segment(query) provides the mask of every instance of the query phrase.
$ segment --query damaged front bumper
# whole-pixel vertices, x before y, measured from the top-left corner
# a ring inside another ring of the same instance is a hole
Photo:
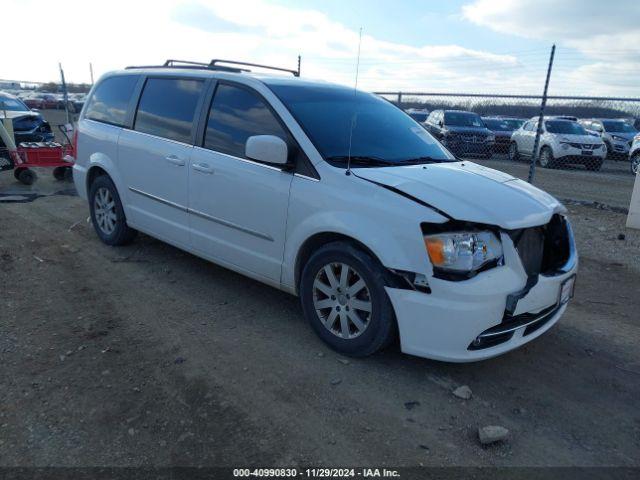
[[[481,273],[468,280],[456,282],[433,278],[429,280],[430,293],[415,290],[387,287],[387,292],[395,310],[400,336],[401,348],[404,353],[450,362],[467,362],[491,358],[516,348],[540,336],[557,322],[566,309],[568,301],[572,294],[573,284],[578,266],[578,258],[571,229],[567,222],[569,251],[563,265],[550,272],[536,274],[533,283],[531,272],[527,272],[523,260],[509,234],[505,233],[501,235],[504,253],[504,264]]]

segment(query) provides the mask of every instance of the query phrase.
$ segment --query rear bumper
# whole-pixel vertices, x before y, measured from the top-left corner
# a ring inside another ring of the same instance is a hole
[[[73,164],[73,178],[75,187],[77,192],[79,196],[85,200],[89,199],[86,187],[87,183],[86,182],[87,169],[83,166],[77,163]]]

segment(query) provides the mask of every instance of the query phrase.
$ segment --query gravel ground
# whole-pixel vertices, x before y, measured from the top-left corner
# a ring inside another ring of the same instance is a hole
[[[0,192],[24,195],[21,202],[0,202],[0,362],[0,466],[180,465],[233,466],[303,465],[576,466],[640,466],[640,415],[636,406],[640,393],[640,356],[638,232],[624,228],[624,215],[580,206],[569,206],[582,260],[575,298],[558,325],[525,347],[498,358],[474,364],[448,364],[402,355],[396,346],[365,360],[344,359],[325,347],[304,322],[297,299],[142,235],[128,247],[110,248],[100,243],[88,222],[85,202],[70,194],[70,183],[54,182],[46,172],[30,190],[16,184],[10,172],[0,173]],[[478,440],[477,428],[494,424],[510,430],[506,441],[483,447]],[[452,394],[455,389],[466,384],[473,392],[468,401]]]

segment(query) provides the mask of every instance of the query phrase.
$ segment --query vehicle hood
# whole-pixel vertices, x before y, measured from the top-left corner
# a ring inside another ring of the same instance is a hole
[[[634,132],[619,132],[621,133],[615,132],[608,132],[609,136],[613,136],[613,135],[624,138],[627,140],[632,140],[638,133],[639,132],[632,133]]]
[[[554,139],[561,142],[564,137],[570,142],[591,144],[598,143],[602,143],[601,138],[591,135],[587,134],[588,135],[565,134],[552,134]]]
[[[484,127],[474,127],[454,126],[446,125],[445,127],[449,132],[458,133],[482,134],[487,135],[491,133],[491,131]]]
[[[550,195],[526,182],[499,171],[470,162],[457,162],[410,166],[352,169],[355,175],[361,178],[396,189],[438,209],[457,220],[495,225],[508,230],[546,224],[554,213],[565,209],[560,202]]]
[[[6,113],[6,117],[5,115],[5,111],[4,111],[0,109],[0,119],[9,118],[14,119],[19,117],[23,117],[31,116],[38,117],[42,116],[40,114],[36,112],[22,111],[11,111],[7,110]]]
[[[497,130],[491,132],[497,137],[507,138],[511,138],[513,131]]]

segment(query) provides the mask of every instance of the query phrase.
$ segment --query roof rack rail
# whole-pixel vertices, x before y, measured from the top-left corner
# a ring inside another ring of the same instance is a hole
[[[212,59],[208,66],[215,68],[220,68],[219,63],[229,64],[234,65],[249,66],[290,73],[297,77],[301,76],[300,75],[300,59],[298,62],[298,69],[296,70],[289,69],[253,63],[235,61],[231,60],[217,59]],[[228,68],[223,66],[222,66],[222,68]]]
[[[248,72],[252,71],[240,66],[249,66],[271,70],[280,71],[290,73],[297,77],[300,77],[300,56],[298,56],[298,66],[297,70],[276,67],[260,64],[219,59],[214,59],[207,63],[184,60],[172,59],[168,59],[161,65],[127,66],[126,69],[153,68],[198,69],[206,69],[236,73]]]

